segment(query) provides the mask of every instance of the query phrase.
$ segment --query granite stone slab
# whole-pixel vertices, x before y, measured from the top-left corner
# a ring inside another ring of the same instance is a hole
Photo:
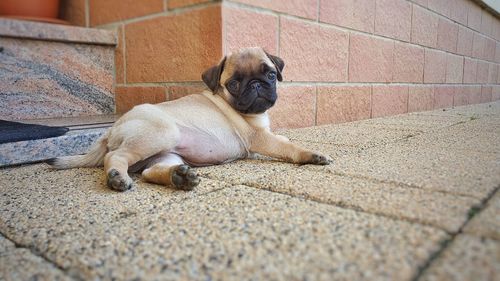
[[[102,168],[80,168],[65,170],[54,170],[45,164],[39,164],[4,169],[0,169],[0,181],[2,185],[2,192],[0,196],[0,231],[16,241],[24,245],[33,245],[37,243],[39,249],[43,249],[47,239],[68,232],[84,232],[93,225],[105,225],[139,213],[158,208],[162,205],[191,198],[195,198],[205,193],[227,187],[227,184],[208,179],[202,179],[200,185],[190,192],[182,191],[167,187],[146,183],[135,176],[136,187],[126,192],[116,192],[106,187],[104,173]]]
[[[470,208],[479,204],[480,200],[473,198],[433,192],[421,189],[387,183],[383,183],[373,180],[363,179],[305,170],[295,169],[274,174],[267,177],[258,179],[254,186],[277,192],[284,193],[324,203],[337,205],[363,211],[438,227],[450,232],[457,232],[467,219]]]
[[[500,275],[500,242],[498,241],[485,238],[480,238],[464,234],[456,237],[454,240],[436,260],[434,260],[430,267],[419,280],[429,281],[452,280],[462,281],[471,280],[478,280],[493,281],[497,280]]]
[[[500,155],[493,153],[485,153],[469,151],[445,149],[440,146],[425,143],[423,144],[412,138],[398,142],[366,149],[357,154],[350,154],[337,158],[333,164],[326,166],[320,166],[306,165],[298,168],[322,171],[326,171],[376,179],[380,181],[401,183],[433,191],[437,191],[459,195],[475,197],[480,199],[484,198],[500,184]]]
[[[52,264],[40,257],[35,255],[29,250],[25,248],[17,248],[16,245],[0,234],[0,280],[4,280],[8,281],[13,280],[73,280],[62,271]]]
[[[97,129],[93,129],[70,131],[64,135],[58,137],[35,140],[31,140],[15,142],[0,144],[0,167],[17,164],[28,163],[44,160],[60,156],[83,154],[83,153],[87,152],[91,145],[100,137],[104,134],[107,128],[99,128]]]
[[[16,20],[12,19],[0,18],[0,36],[20,38],[24,38],[42,40],[52,41],[75,42],[91,44],[116,45],[117,43],[116,32],[109,30],[79,27],[63,25],[59,25],[29,21]]]
[[[1,67],[0,72],[0,118],[8,120],[39,119],[43,118],[108,114],[114,113],[113,76],[114,52],[113,46],[109,46],[53,42],[25,39],[8,38],[0,36],[2,50],[0,54]]]
[[[85,232],[69,233],[49,240],[47,248],[43,254],[69,272],[83,279],[110,279],[131,280],[136,279],[193,280],[333,280],[409,280],[439,246],[440,242],[448,237],[445,232],[434,228],[376,216],[247,187],[232,187],[181,202],[165,205],[161,208],[132,216],[113,224],[92,227]]]
[[[488,201],[486,206],[474,217],[468,223],[464,228],[464,232],[479,236],[500,240],[500,192],[497,191],[495,195]]]

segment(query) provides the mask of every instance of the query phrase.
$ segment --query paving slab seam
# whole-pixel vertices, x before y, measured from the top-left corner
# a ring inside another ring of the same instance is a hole
[[[23,245],[13,240],[4,233],[0,231],[0,236],[2,236],[14,244],[16,248],[20,249],[24,249],[28,250],[32,254],[40,258],[60,271],[66,276],[71,279],[80,281],[84,281],[79,276],[75,276],[70,273],[65,269],[46,257],[41,253],[36,250],[35,248],[25,245]]]
[[[433,111],[429,111],[425,112],[419,112],[414,114],[413,116],[425,116],[440,117],[445,118],[462,117],[466,117],[483,118],[481,117],[480,117],[476,114],[458,113],[455,114],[451,113],[448,115],[438,114],[432,113],[430,113],[435,111]],[[452,109],[454,108],[449,108]],[[444,112],[446,112],[445,110]]]
[[[423,111],[411,113],[412,116],[418,116],[422,115],[426,116],[447,117],[463,116],[467,116],[470,114],[458,112],[454,114],[453,115],[453,111],[450,110],[455,110],[458,108],[456,107],[452,107],[444,109],[440,110],[437,110]],[[444,112],[448,113],[444,115],[442,114],[437,114],[435,113],[437,111]],[[468,106],[464,106],[465,108]]]
[[[388,141],[381,143],[366,145],[352,144],[352,145],[344,143],[338,143],[330,141],[322,142],[324,141],[304,140],[303,140],[295,138],[289,138],[292,142],[296,141],[297,142],[306,142],[318,144],[332,145],[342,147],[354,148],[365,149],[375,148],[381,146],[387,145],[388,144],[392,144],[418,136],[423,134],[427,134],[431,132],[419,132],[417,133],[408,133],[408,135]],[[404,130],[394,128],[390,130],[397,131],[402,131]]]
[[[463,228],[460,228],[461,234],[464,227],[466,227],[468,222],[470,221],[475,217],[485,210],[488,204],[493,198],[497,193],[500,193],[500,185],[499,185],[483,200],[481,202],[478,206],[474,206],[469,210],[468,214],[468,218],[464,224]],[[488,236],[487,237],[479,234],[467,232],[465,232],[469,235],[483,238],[484,237],[497,241],[500,241],[500,239],[494,237]]]
[[[294,195],[289,189],[289,193],[282,191],[277,191],[261,187],[253,182],[233,182],[225,180],[209,175],[203,175],[203,177],[224,182],[232,186],[241,185],[249,187],[272,192],[306,200],[322,204],[336,206],[341,208],[353,210],[359,212],[381,216],[394,220],[400,221],[404,221],[421,225],[428,226],[445,231],[447,233],[451,234],[452,232],[440,226],[429,223],[425,223],[416,219],[404,218],[396,217],[378,212],[373,212],[367,211],[353,205],[333,203],[328,203],[298,195]],[[445,191],[425,189],[419,186],[402,183],[396,181],[382,180],[361,175],[357,175],[341,173],[339,172],[327,171],[327,172],[340,177],[350,177],[369,181],[374,183],[391,184],[400,187],[421,190],[431,193],[439,193],[447,195],[469,198],[476,199],[482,199],[468,195],[458,194]],[[262,179],[267,176],[262,176],[257,179]],[[301,168],[292,168],[296,170]]]
[[[360,174],[350,173],[343,173],[341,172],[328,170],[327,172],[337,176],[347,177],[351,177],[359,179],[371,181],[375,183],[381,183],[392,184],[401,187],[423,190],[435,193],[439,193],[447,195],[459,196],[464,197],[476,199],[483,199],[481,198],[466,194],[457,193],[441,190],[437,190],[427,189],[417,185],[409,184],[396,181],[392,180],[385,180],[374,178]]]
[[[419,268],[414,278],[410,279],[413,281],[418,281],[430,267],[434,261],[438,259],[443,253],[452,243],[460,234],[464,233],[463,230],[470,221],[483,210],[484,210],[487,204],[500,189],[500,184],[486,197],[482,200],[480,204],[473,206],[469,209],[468,216],[464,223],[460,227],[458,231],[454,233],[449,233],[451,236],[445,239],[441,242],[441,247],[437,251],[432,254],[424,265]]]
[[[145,209],[141,211],[135,212],[137,211],[131,212],[121,212],[120,211],[119,216],[115,217],[115,218],[112,224],[114,225],[118,224],[123,220],[127,220],[147,213],[154,209],[155,208],[148,208],[150,209]],[[218,192],[224,189],[233,187],[238,186],[237,184],[229,183],[228,184],[229,186],[219,188],[200,194],[197,195],[197,198],[202,198],[207,195],[216,192]],[[168,203],[171,204],[179,204],[185,201],[192,199],[193,198],[185,197],[183,198],[179,198],[173,199]],[[73,231],[68,232],[65,234],[70,234],[76,232],[80,231],[79,230],[75,230]],[[223,181],[218,180],[222,183]]]
[[[384,130],[397,131],[404,131],[408,129],[410,129],[417,131],[414,133],[419,134],[427,134],[435,132],[444,128],[445,128],[466,122],[468,122],[464,120],[460,120],[462,121],[457,121],[451,124],[445,125],[441,126],[443,127],[429,129],[431,128],[429,128],[425,129],[425,130],[413,127],[411,128],[410,127],[406,128],[391,127],[392,124],[392,126],[395,124],[377,123],[368,123],[364,124],[364,125],[376,128],[383,128]],[[441,117],[443,116],[437,115],[420,115],[423,116],[437,117]],[[446,116],[449,117],[455,117],[456,119],[456,116]],[[370,120],[377,120],[375,119],[367,119]],[[462,117],[467,117],[465,116],[459,116]],[[382,117],[381,120],[383,120]]]
[[[346,204],[333,203],[329,203],[318,200],[312,198],[308,198],[301,195],[292,194],[280,191],[270,190],[272,189],[264,188],[250,184],[241,184],[239,185],[260,190],[263,190],[299,199],[312,202],[318,204],[330,206],[334,206],[343,209],[350,210],[361,213],[373,215],[380,217],[383,217],[390,220],[395,221],[401,221],[406,222],[412,224],[417,224],[423,226],[432,227],[432,228],[441,230],[450,235],[454,233],[440,226],[429,223],[425,223],[417,220],[418,219],[413,219],[401,217],[397,217],[378,212],[364,210],[354,205]]]
[[[453,148],[453,151],[460,152],[471,152],[481,154],[491,154],[496,155],[500,154],[500,150],[499,152],[495,151],[489,151],[477,149],[473,149],[457,148]]]

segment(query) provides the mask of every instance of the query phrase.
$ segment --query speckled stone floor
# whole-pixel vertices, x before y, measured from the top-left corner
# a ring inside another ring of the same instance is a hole
[[[327,280],[497,280],[500,275],[500,119],[500,102],[360,121],[352,123],[284,131],[279,132],[297,143],[330,155],[336,161],[328,166],[294,165],[259,157],[229,164],[198,169],[203,181],[193,192],[186,192],[144,183],[136,176],[137,187],[122,194],[105,188],[103,171],[99,168],[56,171],[43,164],[29,165],[0,169],[0,280]]]

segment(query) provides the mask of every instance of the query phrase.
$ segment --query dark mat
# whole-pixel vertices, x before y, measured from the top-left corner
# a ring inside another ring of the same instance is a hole
[[[10,121],[0,120],[0,144],[5,143],[15,142],[29,140],[42,139],[60,136],[65,134],[69,129],[65,127],[55,127],[40,125],[28,124]]]

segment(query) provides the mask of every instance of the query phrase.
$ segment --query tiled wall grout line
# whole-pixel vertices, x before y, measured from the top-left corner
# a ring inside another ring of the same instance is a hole
[[[465,25],[469,26],[469,10],[467,10],[466,17],[466,22],[467,24]]]
[[[321,8],[320,10],[321,4],[321,0],[317,0],[317,9],[316,18],[316,22],[318,22],[319,24],[320,20],[320,14]]]
[[[374,101],[373,96],[373,86],[370,86],[370,118],[373,118],[373,99]]]
[[[462,80],[460,84],[464,84],[465,76],[465,58],[463,58],[462,61]],[[497,82],[499,82],[498,80]]]
[[[91,0],[85,0],[84,4],[85,8],[85,23],[86,27],[90,27],[90,6],[89,1]]]
[[[126,38],[125,29],[125,25],[121,25],[122,36],[121,36],[120,40],[122,40],[123,52],[123,78],[124,84],[127,84],[127,69],[126,50]]]
[[[406,103],[406,108],[405,112],[409,112],[409,108],[410,92],[410,87],[408,84],[408,89]]]
[[[277,37],[277,54],[275,55],[280,56],[281,54],[281,36],[281,16],[278,16],[278,20]]]
[[[394,66],[396,61],[395,55],[396,47],[396,42],[394,42],[396,41],[392,42],[392,60],[391,65]],[[392,67],[391,72],[391,82],[394,81],[395,77],[394,79],[395,73],[395,67]]]
[[[351,47],[351,37],[352,37],[350,33],[347,34],[348,38],[348,42],[347,55],[348,56],[347,61],[346,69],[347,77],[347,81],[345,82],[348,82],[352,79],[350,79],[351,74],[349,69],[350,61],[351,55],[350,57]]]
[[[227,30],[225,22],[226,22],[226,18],[223,9],[221,9],[221,37],[222,43],[221,41],[222,54],[225,55],[226,55],[228,51],[227,42]],[[217,60],[220,58],[216,58]]]
[[[169,87],[165,87],[165,99],[166,101],[170,101],[170,92],[168,88]]]
[[[117,67],[116,58],[113,60],[112,71],[111,69],[112,75],[112,92],[114,104],[114,112],[118,111],[117,110],[116,99],[115,93],[116,95],[117,81]],[[118,41],[119,43],[121,39],[119,35],[121,33],[118,33],[117,40],[116,39],[118,45]],[[115,51],[115,55],[116,57],[116,52]]]
[[[448,61],[450,58],[450,54],[446,54],[445,57],[445,68],[444,79],[445,83],[446,83],[448,79],[447,80],[448,70]]]
[[[425,76],[426,70],[425,72],[426,62],[426,56],[427,52],[425,48],[425,46],[423,50],[424,54],[423,66],[422,77],[422,83],[425,83]]]
[[[411,8],[410,19],[410,42],[412,42],[414,38],[413,31],[414,22],[413,21],[414,5],[411,1],[410,4]],[[457,43],[458,45],[458,41],[457,39]]]
[[[319,95],[318,91],[318,87],[316,85],[315,90],[315,98],[314,111],[315,109],[314,116],[314,125],[316,126],[318,125],[317,121],[318,111],[318,95]]]

